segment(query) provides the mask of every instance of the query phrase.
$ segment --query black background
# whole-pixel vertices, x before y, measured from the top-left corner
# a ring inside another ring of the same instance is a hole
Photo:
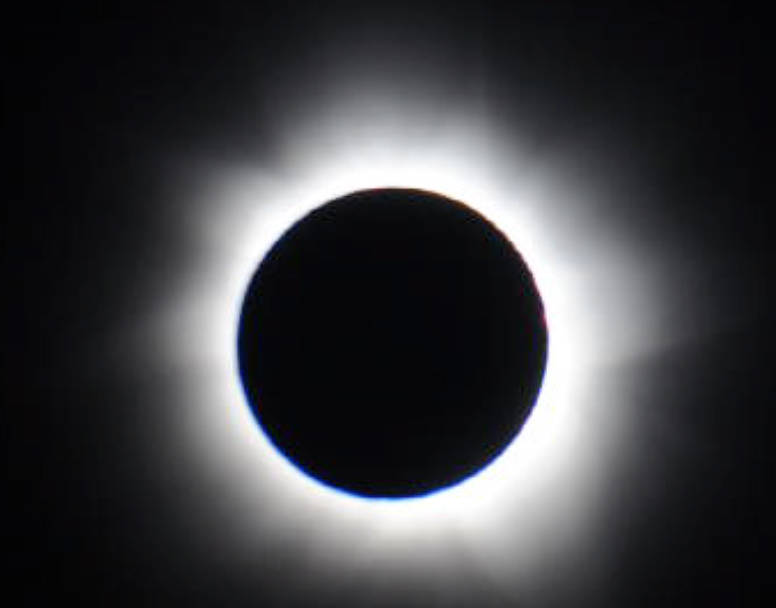
[[[503,7],[487,3],[404,7],[388,4],[310,7],[247,3],[233,7],[215,3],[201,11],[193,6],[87,12],[69,8],[26,7],[22,18],[10,19],[7,132],[22,135],[6,139],[12,167],[21,159],[21,193],[6,195],[3,216],[3,393],[7,515],[4,536],[14,605],[44,605],[67,597],[82,606],[285,605],[284,596],[261,585],[268,571],[256,570],[251,585],[210,575],[208,561],[189,557],[169,521],[175,517],[135,466],[154,439],[135,435],[134,404],[163,380],[164,370],[151,370],[140,384],[127,376],[125,362],[114,357],[86,366],[82,356],[141,306],[171,263],[155,218],[168,210],[156,179],[155,151],[206,147],[237,161],[273,156],[271,123],[294,105],[276,93],[290,66],[313,70],[318,51],[378,31],[400,57],[416,46],[442,58],[451,98],[456,97],[456,70],[467,61],[478,61],[508,122],[540,121],[547,137],[593,124],[620,147],[626,163],[629,151],[651,167],[661,193],[652,210],[703,272],[704,295],[697,312],[709,321],[703,337],[640,364],[634,371],[644,389],[633,397],[644,413],[638,448],[650,457],[613,482],[607,552],[616,556],[612,572],[594,597],[579,596],[574,605],[763,605],[770,583],[764,572],[775,538],[769,490],[775,473],[771,437],[774,351],[770,297],[773,263],[770,152],[765,143],[768,83],[772,69],[766,57],[767,20],[737,3],[606,8],[544,3]]]

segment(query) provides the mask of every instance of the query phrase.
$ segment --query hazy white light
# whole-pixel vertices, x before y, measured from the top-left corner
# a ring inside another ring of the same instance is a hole
[[[273,165],[236,167],[196,164],[180,168],[180,213],[186,218],[184,282],[171,285],[149,328],[160,363],[171,368],[168,384],[175,405],[165,410],[172,448],[186,457],[186,467],[202,486],[197,498],[207,504],[195,524],[234,554],[249,562],[260,546],[275,546],[304,555],[310,574],[411,577],[423,573],[441,589],[454,578],[456,547],[462,543],[499,585],[532,575],[558,551],[574,551],[589,528],[598,490],[612,468],[611,445],[630,422],[620,389],[606,378],[612,363],[648,350],[664,338],[656,290],[646,264],[596,212],[597,198],[606,195],[592,176],[585,186],[570,184],[546,162],[538,165],[521,151],[519,140],[458,107],[436,116],[407,108],[403,101],[393,97],[383,104],[344,100],[300,119],[283,142]],[[295,220],[328,200],[358,189],[383,186],[423,188],[460,200],[489,218],[511,239],[532,270],[545,305],[550,340],[547,370],[539,401],[520,435],[490,467],[455,487],[425,497],[401,501],[367,500],[330,490],[301,473],[273,449],[254,420],[241,389],[236,360],[236,328],[244,291],[263,254]]]

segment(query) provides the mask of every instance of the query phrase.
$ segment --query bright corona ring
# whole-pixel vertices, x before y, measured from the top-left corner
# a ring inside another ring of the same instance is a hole
[[[178,506],[207,541],[244,566],[273,549],[290,555],[298,551],[311,579],[394,576],[397,581],[422,576],[442,592],[459,573],[455,556],[461,543],[505,589],[524,576],[526,584],[552,555],[582,547],[603,486],[615,471],[614,445],[631,423],[620,386],[609,382],[611,366],[651,348],[664,337],[657,325],[659,311],[651,276],[642,259],[593,208],[609,196],[599,175],[582,182],[553,167],[552,157],[538,163],[520,149],[519,139],[475,120],[473,112],[449,113],[442,129],[428,131],[434,117],[403,109],[400,98],[389,102],[396,119],[378,122],[359,99],[302,115],[282,137],[274,158],[256,166],[191,159],[180,165],[175,193],[186,220],[180,253],[182,281],[164,287],[148,331],[161,368],[171,370],[165,385],[169,402],[182,405],[163,409],[172,457],[183,458],[201,504],[210,505],[197,515],[184,500]],[[302,473],[262,429],[243,390],[237,348],[242,308],[251,279],[271,248],[291,226],[325,203],[355,192],[384,188],[430,191],[465,204],[500,231],[521,255],[541,296],[549,339],[541,392],[517,437],[483,468],[437,490],[399,501],[348,491]]]

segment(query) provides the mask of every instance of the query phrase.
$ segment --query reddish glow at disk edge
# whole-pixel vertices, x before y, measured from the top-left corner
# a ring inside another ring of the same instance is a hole
[[[168,285],[151,313],[144,344],[171,371],[165,385],[171,404],[160,413],[171,451],[182,463],[201,509],[191,509],[192,497],[169,499],[190,519],[192,528],[229,563],[248,565],[272,549],[297,556],[303,574],[315,580],[359,577],[365,586],[386,576],[397,582],[421,579],[433,592],[454,594],[462,550],[507,594],[517,584],[534,585],[542,569],[563,554],[564,563],[583,553],[596,526],[595,513],[621,457],[618,442],[634,421],[627,394],[610,373],[619,363],[662,347],[671,329],[660,324],[666,296],[651,262],[617,233],[616,227],[597,211],[600,200],[607,200],[606,175],[568,176],[548,159],[533,162],[508,129],[496,129],[465,108],[448,108],[443,125],[430,130],[421,126],[440,123],[394,98],[385,100],[382,112],[393,120],[373,121],[374,108],[343,99],[298,118],[272,163],[256,166],[223,166],[212,160],[176,162],[172,172],[177,206],[184,216],[182,281]],[[459,200],[489,219],[512,241],[532,271],[544,303],[550,342],[544,384],[534,410],[518,437],[494,463],[463,483],[430,495],[401,501],[364,499],[327,488],[302,474],[273,448],[252,415],[241,389],[235,351],[237,324],[244,291],[259,261],[284,230],[314,207],[355,190],[381,187],[421,188]]]

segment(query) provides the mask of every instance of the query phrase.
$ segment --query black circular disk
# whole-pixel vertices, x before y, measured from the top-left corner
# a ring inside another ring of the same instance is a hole
[[[347,492],[370,497],[400,497],[420,495],[457,483],[491,462],[516,436],[536,400],[544,371],[548,343],[542,303],[530,272],[513,246],[497,228],[465,205],[430,192],[404,189],[358,191],[319,207],[292,226],[268,252],[249,284],[242,309],[238,341],[240,373],[252,410],[276,448],[309,476]]]

